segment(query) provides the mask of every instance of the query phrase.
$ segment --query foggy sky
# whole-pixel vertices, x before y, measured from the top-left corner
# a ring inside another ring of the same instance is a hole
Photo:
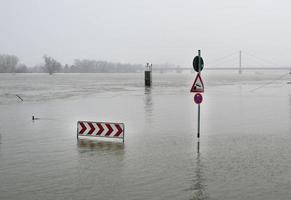
[[[190,66],[194,55],[198,49],[202,49],[202,54],[206,64],[220,57],[240,50],[251,53],[274,62],[281,66],[291,65],[290,55],[291,51],[291,2],[287,0],[206,0],[101,0],[0,0],[0,54],[16,54],[22,62],[28,65],[34,65],[42,62],[42,56],[46,54],[55,58],[63,63],[72,64],[75,58],[82,58],[128,63],[172,63],[186,67]],[[213,67],[216,63],[210,63]]]

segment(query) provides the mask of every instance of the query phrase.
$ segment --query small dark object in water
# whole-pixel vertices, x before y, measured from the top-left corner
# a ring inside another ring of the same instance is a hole
[[[23,100],[19,95],[16,95],[22,102]]]
[[[41,118],[37,118],[33,116],[32,117],[33,122],[35,120],[39,120]]]

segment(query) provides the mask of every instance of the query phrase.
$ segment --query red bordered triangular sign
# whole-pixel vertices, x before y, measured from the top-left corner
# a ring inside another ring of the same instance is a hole
[[[198,73],[194,81],[191,89],[190,92],[198,92],[203,93],[204,91],[204,85],[201,77],[199,73]]]

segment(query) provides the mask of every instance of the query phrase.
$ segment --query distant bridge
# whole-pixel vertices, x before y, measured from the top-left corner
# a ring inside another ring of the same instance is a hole
[[[232,53],[213,60],[207,61],[203,69],[204,70],[237,70],[241,75],[242,71],[257,70],[289,71],[291,74],[291,65],[290,67],[282,66],[278,66],[278,64],[272,61],[256,56],[256,55],[244,52],[244,65],[243,67],[242,56],[242,51],[238,51],[240,52],[232,52]],[[155,68],[154,66],[152,67],[153,71],[166,72],[171,71],[179,73],[179,72],[186,71],[193,71],[193,70],[192,66],[186,67],[175,67]],[[206,67],[208,66],[213,66],[211,67]]]
[[[237,71],[242,70],[240,71],[256,70],[254,71],[261,70],[272,70],[277,71],[275,70],[282,71],[291,71],[291,67],[256,67],[244,67],[240,68],[236,67],[204,67],[203,70],[232,70]],[[172,68],[157,68],[153,67],[153,71],[167,72],[171,71],[176,72],[189,71],[193,71],[193,68],[191,67]]]
[[[209,71],[207,70],[214,71],[237,71],[241,74],[244,71],[286,71],[291,73],[291,66],[290,68],[288,67],[244,67],[240,68],[236,67],[204,67],[203,70]],[[166,68],[157,68],[153,67],[152,71],[157,72],[164,73],[169,72],[173,72],[180,73],[184,71],[194,72],[193,68],[191,67],[186,67],[174,68],[176,67],[170,68],[172,67]]]

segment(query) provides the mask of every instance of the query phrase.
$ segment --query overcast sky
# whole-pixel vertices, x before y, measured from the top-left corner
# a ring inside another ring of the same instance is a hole
[[[205,64],[215,65],[214,59],[239,51],[247,52],[282,65],[291,65],[291,2],[287,0],[204,0],[198,1],[194,0],[0,0],[0,54],[16,54],[22,62],[28,65],[34,65],[42,62],[42,56],[46,54],[55,58],[63,63],[72,64],[75,58],[84,58],[129,63],[171,63],[183,66],[190,66],[194,55],[201,48]]]

